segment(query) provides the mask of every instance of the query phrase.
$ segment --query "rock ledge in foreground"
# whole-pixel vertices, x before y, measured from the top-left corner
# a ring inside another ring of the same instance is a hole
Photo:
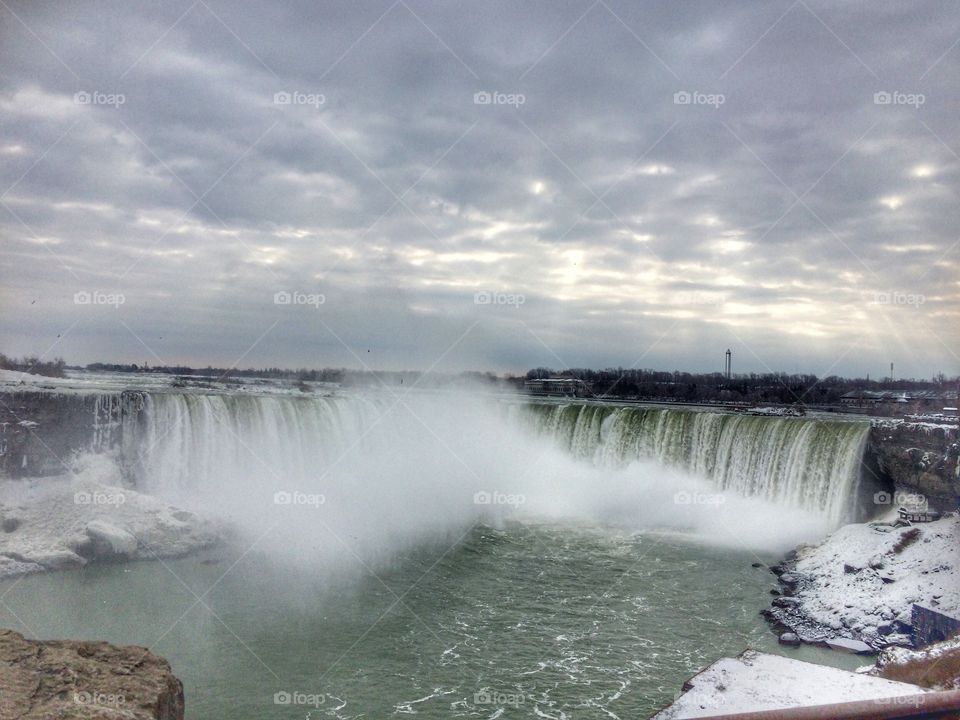
[[[122,717],[132,720],[184,720],[184,699],[182,683],[174,676],[168,663],[145,648],[133,646],[118,647],[105,642],[89,641],[30,641],[12,630],[0,630],[0,720],[39,720],[53,717],[64,720]]]

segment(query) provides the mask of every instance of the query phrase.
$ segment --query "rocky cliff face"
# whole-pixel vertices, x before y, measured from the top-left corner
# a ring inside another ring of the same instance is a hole
[[[960,431],[956,426],[890,421],[876,422],[869,436],[867,452],[875,456],[880,471],[890,478],[899,489],[921,494],[927,498],[934,509],[955,509],[960,490]]]
[[[117,647],[104,642],[72,641],[35,641],[9,630],[0,630],[0,720],[45,720],[55,718],[64,720],[123,717],[132,720],[184,720],[184,699],[182,683],[172,674],[169,664],[145,648],[135,646]]]
[[[0,405],[0,473],[12,477],[33,477],[64,473],[66,465],[77,452],[85,450],[101,450],[109,448],[119,439],[123,401],[121,394],[67,393],[39,390],[4,393]]]

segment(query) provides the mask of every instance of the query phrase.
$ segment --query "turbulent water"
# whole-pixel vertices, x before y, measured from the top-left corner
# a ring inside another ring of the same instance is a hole
[[[430,544],[399,556],[372,574],[352,560],[361,576],[349,584],[305,571],[291,572],[242,545],[211,557],[100,566],[0,583],[0,625],[45,638],[101,638],[120,644],[145,645],[169,660],[185,687],[188,720],[277,720],[387,718],[553,718],[557,720],[640,720],[671,701],[685,679],[718,657],[752,647],[776,653],[782,650],[757,613],[776,578],[751,562],[773,562],[775,556],[691,544],[661,535],[639,535],[568,526],[513,523],[501,530],[478,526],[453,548]],[[786,651],[808,661],[861,664],[856,657],[805,648]],[[310,704],[275,705],[277,693],[288,693]]]
[[[863,424],[581,404],[531,404],[474,395],[356,393],[306,397],[279,394],[205,393],[137,392],[98,401],[96,449],[109,446],[136,488],[224,522],[229,540],[214,557],[83,569],[2,586],[4,623],[42,637],[95,637],[146,645],[169,658],[186,685],[189,718],[387,717],[416,714],[429,718],[644,718],[671,699],[685,678],[709,661],[751,647],[781,651],[759,616],[775,578],[752,562],[771,562],[800,541],[815,541],[843,520],[854,492],[867,427]],[[276,693],[300,693],[310,704],[275,704]]]

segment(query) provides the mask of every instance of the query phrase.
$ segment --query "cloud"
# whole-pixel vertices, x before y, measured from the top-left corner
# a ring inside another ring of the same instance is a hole
[[[147,7],[109,1],[65,13],[21,1],[0,10],[0,110],[3,126],[0,207],[3,351],[16,354],[48,351],[78,362],[104,360],[298,366],[430,367],[513,370],[541,364],[719,369],[726,346],[735,347],[742,369],[881,374],[891,359],[907,375],[960,372],[957,208],[960,138],[955,120],[958,16],[949,3],[854,5],[811,2],[765,8],[740,2],[684,6],[483,3],[466,9],[443,4],[181,3]],[[128,301],[116,308],[75,305],[75,291],[122,292]],[[324,294],[321,307],[275,305],[279,291]],[[928,302],[910,307],[871,302],[882,291],[923,294]],[[477,292],[525,297],[523,304],[476,304]]]

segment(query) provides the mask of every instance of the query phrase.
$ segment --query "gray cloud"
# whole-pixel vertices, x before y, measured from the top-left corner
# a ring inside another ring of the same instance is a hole
[[[892,359],[904,374],[960,373],[960,255],[957,193],[960,141],[956,120],[960,14],[951,3],[831,3],[800,0],[761,7],[751,3],[429,3],[97,3],[74,7],[18,2],[0,9],[0,207],[3,349],[7,353],[50,352],[81,363],[100,359],[230,365],[245,353],[242,365],[428,367],[444,354],[443,369],[519,369],[535,365],[718,368],[725,348],[734,347],[742,369],[881,374]],[[320,308],[274,304],[278,291],[324,294]],[[120,307],[74,304],[74,293],[123,293]],[[477,292],[523,295],[521,305],[476,304]],[[922,294],[922,305],[887,303],[883,293]],[[487,105],[474,102],[482,92],[503,94]],[[87,105],[74,100],[77,92],[97,93]],[[296,94],[289,105],[274,102],[283,92]]]

